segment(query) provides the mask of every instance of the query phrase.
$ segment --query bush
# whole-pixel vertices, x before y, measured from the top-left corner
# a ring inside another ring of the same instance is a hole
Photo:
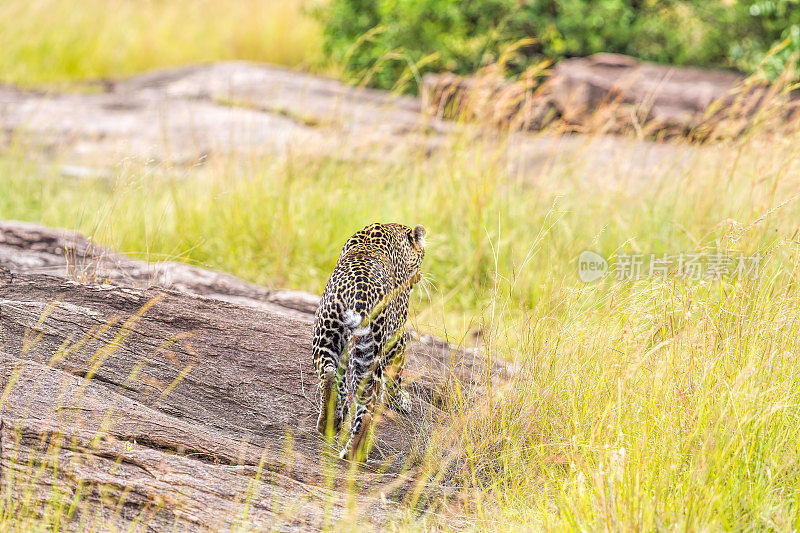
[[[761,69],[768,77],[773,78],[781,74],[788,68],[797,69],[800,63],[800,0],[759,0],[736,3],[737,14],[736,21],[743,25],[729,48],[729,57],[732,64],[745,72],[751,72]],[[793,77],[798,78],[795,72]]]
[[[602,51],[628,54],[642,59],[664,63],[735,68],[747,73],[755,71],[772,47],[785,40],[784,46],[763,65],[769,75],[776,76],[800,50],[800,0],[702,0],[331,0],[321,12],[325,26],[325,52],[353,78],[378,87],[414,92],[421,74],[427,71],[450,71],[466,75],[486,64],[497,62],[508,50],[506,65],[512,73],[518,73],[531,65],[572,56],[583,56]],[[515,43],[529,38],[534,42],[514,47]]]

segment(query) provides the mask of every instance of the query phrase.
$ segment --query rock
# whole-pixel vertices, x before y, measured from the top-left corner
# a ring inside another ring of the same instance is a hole
[[[188,528],[231,529],[245,516],[248,528],[316,529],[346,514],[346,466],[326,457],[328,449],[316,431],[316,379],[310,355],[313,296],[292,292],[269,292],[226,275],[183,265],[146,265],[96,245],[80,235],[23,223],[1,222],[0,227],[0,390],[5,391],[0,418],[0,471],[3,487],[29,493],[34,510],[58,496],[70,501],[80,491],[84,501],[72,521],[87,520],[98,529],[129,528],[146,515],[147,528],[158,531]],[[483,358],[434,340],[410,342],[406,376],[415,407],[409,420],[387,412],[377,423],[376,442],[366,466],[354,476],[356,518],[362,526],[381,527],[399,508],[396,501],[382,499],[381,494],[400,498],[414,481],[414,469],[407,470],[407,459],[421,453],[432,423],[441,418],[438,399],[452,374],[472,385],[479,383]],[[70,258],[75,258],[88,268],[73,268]],[[429,488],[441,500],[444,487]],[[324,474],[332,468],[332,480]]]
[[[180,174],[189,180],[214,158],[223,168],[243,156],[249,161],[263,157],[296,157],[302,161],[319,158],[355,161],[377,161],[448,157],[453,140],[499,155],[514,175],[535,182],[559,160],[584,162],[588,179],[612,180],[621,174],[617,154],[624,153],[630,170],[623,175],[648,180],[654,173],[654,165],[668,153],[681,160],[686,157],[687,146],[653,144],[641,138],[605,136],[597,143],[595,137],[545,132],[528,133],[560,118],[561,112],[545,87],[533,92],[534,79],[510,85],[489,69],[476,81],[442,74],[440,84],[434,75],[427,75],[422,92],[428,113],[421,113],[418,99],[373,90],[350,87],[340,82],[272,66],[245,62],[231,62],[178,68],[92,85],[91,91],[80,93],[45,93],[0,85],[0,149],[13,140],[15,148],[25,148],[38,161],[55,162],[61,174],[97,181],[128,173],[146,173],[142,165],[180,169]],[[462,111],[493,129],[449,122],[437,117],[451,117]],[[497,135],[496,127],[517,132],[512,136]],[[585,126],[567,123],[571,130],[581,130]],[[476,94],[464,99],[461,94]]]
[[[429,73],[424,76],[421,87],[420,94],[422,108],[433,117],[451,120],[469,120],[505,129],[518,130],[539,130],[556,118],[556,110],[551,101],[544,92],[534,90],[534,81],[510,83],[499,73],[488,70],[471,77],[463,77],[448,73],[439,74]]]
[[[713,118],[706,115],[716,101],[729,108],[734,102],[734,91],[744,83],[745,78],[737,73],[682,67],[672,67],[637,61],[632,58],[615,54],[597,54],[589,57],[567,59],[557,64],[548,84],[553,101],[566,122],[584,127],[592,124],[616,132],[636,126],[661,135],[684,134],[707,124]]]
[[[284,312],[299,316],[311,315],[316,308],[318,297],[296,291],[273,291],[245,282],[234,276],[181,263],[168,261],[153,263],[133,260],[97,244],[77,233],[49,228],[35,224],[13,221],[1,221],[0,226],[0,263],[13,271],[29,273],[46,273],[97,285],[109,284],[140,288],[158,287],[257,308]]]
[[[798,94],[782,95],[779,88],[750,82],[737,73],[693,68],[664,66],[640,61],[624,55],[603,53],[588,57],[565,59],[557,64],[541,86],[525,80],[511,82],[490,71],[468,78],[447,74],[429,74],[423,81],[423,108],[437,118],[476,120],[515,130],[538,130],[556,118],[576,131],[588,133],[635,133],[639,136],[659,138],[688,134],[700,138],[737,135],[750,124],[757,111],[780,104],[787,121],[798,116]]]
[[[421,121],[416,99],[392,95],[379,91],[352,87],[340,82],[268,65],[244,62],[228,62],[160,71],[125,80],[92,85],[92,92],[65,94],[28,91],[0,85],[0,145],[14,142],[68,158],[67,168],[94,167],[100,164],[111,166],[124,159],[134,159],[145,163],[198,164],[214,153],[241,155],[286,155],[289,151],[334,154],[344,157],[377,157],[385,154],[393,138],[427,131],[429,125]]]

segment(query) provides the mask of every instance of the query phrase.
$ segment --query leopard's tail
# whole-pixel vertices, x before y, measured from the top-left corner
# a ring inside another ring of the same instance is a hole
[[[352,309],[348,309],[344,314],[343,321],[345,325],[350,331],[354,341],[354,346],[351,354],[349,363],[357,375],[363,375],[372,365],[374,357],[375,347],[375,342],[370,325],[365,323],[365,317]]]
[[[369,325],[362,325],[364,322],[364,317],[352,309],[349,309],[344,312],[343,322],[355,339],[356,346],[370,347],[374,342]]]
[[[373,344],[370,327],[361,325],[365,319],[350,308],[342,316],[342,321],[350,335],[355,341],[355,347],[350,355],[346,348],[338,358],[332,361],[333,365],[324,367],[323,373],[320,377],[322,382],[322,401],[317,426],[320,433],[325,434],[331,429],[337,434],[348,411],[348,396],[347,365],[357,365],[363,358],[362,352]],[[331,399],[335,397],[335,402]]]

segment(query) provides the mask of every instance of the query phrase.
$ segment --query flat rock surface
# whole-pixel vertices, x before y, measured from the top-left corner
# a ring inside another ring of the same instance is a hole
[[[193,164],[212,154],[268,155],[283,154],[292,148],[301,152],[304,146],[317,152],[354,154],[372,148],[375,141],[420,130],[418,107],[415,100],[366,89],[357,89],[335,81],[270,66],[239,62],[231,62],[157,72],[96,87],[86,94],[65,94],[24,91],[11,87],[0,88],[0,123],[7,142],[12,139],[67,156],[72,162],[113,163],[123,158],[134,158],[142,161]]]

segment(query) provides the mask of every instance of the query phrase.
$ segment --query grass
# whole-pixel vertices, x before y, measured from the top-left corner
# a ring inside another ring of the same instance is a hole
[[[799,238],[800,132],[755,131],[735,140],[720,141],[664,162],[644,180],[624,172],[630,156],[622,151],[600,176],[591,159],[556,153],[537,171],[514,172],[496,143],[453,134],[444,150],[367,163],[308,157],[215,159],[190,170],[120,164],[110,180],[65,178],[56,167],[27,158],[13,148],[0,154],[0,219],[18,219],[77,229],[137,258],[179,260],[229,272],[259,284],[320,292],[347,235],[376,219],[425,224],[430,234],[425,269],[433,281],[433,291],[414,294],[411,325],[468,346],[479,331],[482,354],[512,363],[515,372],[506,384],[466,391],[452,384],[446,396],[450,420],[435,430],[423,464],[429,477],[455,484],[461,490],[460,511],[480,530],[790,530],[800,528],[800,365]],[[0,7],[0,81],[36,85],[129,74],[150,68],[221,59],[250,59],[303,67],[319,65],[320,29],[303,12],[303,0],[171,1],[85,0],[82,10],[63,0],[6,0]],[[610,276],[589,285],[577,279],[577,256],[584,250],[594,250],[614,262],[624,254],[737,253],[764,255],[759,276],[696,280],[675,276],[618,282]],[[45,527],[33,508],[13,517],[12,494],[4,493],[0,529]],[[50,524],[61,525],[75,508],[69,503],[47,509]]]
[[[590,160],[555,154],[549,166],[534,176],[510,173],[497,145],[454,136],[440,154],[429,159],[422,152],[390,161],[349,163],[325,158],[257,158],[240,161],[214,160],[190,171],[160,167],[119,166],[114,180],[77,180],[60,177],[57,170],[9,153],[0,160],[0,186],[9,193],[0,198],[0,217],[42,221],[48,225],[74,227],[115,248],[149,260],[176,259],[227,271],[256,283],[320,293],[345,237],[375,220],[395,220],[429,227],[431,244],[425,263],[441,294],[431,308],[471,314],[484,307],[496,281],[521,308],[564,313],[562,302],[567,290],[588,291],[600,300],[606,296],[579,283],[576,276],[578,253],[589,248],[609,257],[618,251],[661,254],[732,248],[750,252],[774,246],[780,236],[794,231],[790,214],[797,211],[793,202],[759,221],[760,216],[791,197],[795,190],[796,136],[781,138],[749,138],[699,150],[681,168],[668,160],[647,180],[622,175],[597,178]]]
[[[240,59],[275,63],[295,67],[307,67],[320,61],[321,34],[317,24],[306,12],[307,0],[235,0],[228,2],[212,0],[82,0],[80,9],[68,0],[4,0],[0,6],[0,82],[27,85],[51,84],[83,79],[118,77],[156,68],[219,60]]]
[[[430,157],[422,153],[366,164],[318,158],[254,159],[235,162],[216,160],[190,172],[166,168],[119,167],[115,179],[74,181],[12,152],[0,157],[0,219],[21,219],[80,229],[107,244],[141,258],[181,260],[228,271],[257,283],[320,292],[345,237],[369,222],[383,219],[425,224],[431,237],[425,267],[434,281],[434,292],[414,297],[413,326],[467,345],[474,342],[468,333],[480,327],[484,353],[515,363],[512,382],[480,391],[450,390],[452,423],[437,429],[428,462],[430,476],[455,467],[465,489],[464,509],[481,529],[676,529],[701,530],[788,529],[800,527],[800,456],[798,424],[800,293],[798,289],[800,150],[798,132],[782,135],[763,132],[701,148],[683,166],[666,163],[645,180],[623,176],[596,177],[596,168],[579,158],[557,156],[536,175],[511,172],[494,145],[454,136],[446,149]],[[764,256],[759,276],[694,281],[673,276],[632,281],[603,280],[587,285],[577,279],[577,255],[587,248],[612,257],[623,253],[760,252]]]

